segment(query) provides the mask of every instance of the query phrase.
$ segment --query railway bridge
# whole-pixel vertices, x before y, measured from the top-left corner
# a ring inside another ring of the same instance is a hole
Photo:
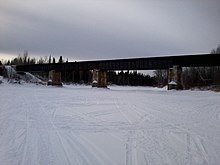
[[[121,59],[105,60],[83,61],[76,62],[60,63],[41,64],[37,64],[17,65],[16,68],[17,71],[36,72],[49,72],[49,79],[52,80],[51,85],[58,85],[61,81],[61,76],[60,72],[64,71],[67,72],[80,71],[84,71],[93,70],[93,81],[96,81],[98,87],[107,87],[107,77],[106,75],[107,71],[122,70],[155,70],[160,69],[169,70],[168,83],[172,86],[177,89],[182,89],[182,82],[181,78],[182,74],[182,67],[191,67],[214,66],[220,66],[220,54],[194,54],[190,55],[185,55],[163,56],[156,57],[136,58]]]

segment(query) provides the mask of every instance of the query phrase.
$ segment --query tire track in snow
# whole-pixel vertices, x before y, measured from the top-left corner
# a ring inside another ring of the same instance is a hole
[[[178,126],[163,119],[153,114],[148,112],[149,113],[143,112],[144,116],[152,116],[157,119],[158,119],[163,123],[165,123],[176,129],[180,130],[182,133],[187,132],[187,144],[183,143],[186,145],[187,145],[187,149],[188,157],[191,163],[192,161],[192,152],[191,152],[192,150],[196,151],[197,151],[198,154],[201,153],[202,153],[202,154],[205,159],[203,159],[205,162],[205,164],[209,164],[208,161],[207,156],[207,152],[204,152],[205,148],[203,144],[202,147],[197,143],[196,144],[197,146],[198,144],[197,150],[196,149],[192,149],[192,146],[190,144],[190,140],[188,140],[193,138],[189,135],[193,133],[188,131],[190,130],[185,129],[180,126]],[[144,121],[142,120],[141,120],[136,123],[136,126],[134,124],[134,128],[135,127],[139,124]],[[133,105],[128,107],[133,107],[132,110],[135,112],[138,112],[136,111],[138,110],[134,111],[134,109],[133,108],[137,108],[135,107],[137,106]],[[162,112],[156,109],[153,109],[156,111],[161,113]],[[196,134],[192,137],[194,137],[195,140]],[[202,148],[204,149],[201,149]]]
[[[121,110],[118,102],[119,98],[118,97],[115,101],[114,99],[115,106],[118,111],[119,113],[120,111],[120,113],[129,124],[132,124],[131,120],[126,116],[122,110]]]
[[[136,140],[132,139],[131,141],[131,139],[135,134],[136,136],[136,130],[134,129],[137,129],[132,127],[136,127],[135,126],[133,123],[122,110],[121,110],[118,102],[119,98],[117,98],[117,102],[115,99],[115,105],[118,110],[124,118],[125,118],[134,130],[135,131],[129,131],[129,135],[126,143],[126,165],[136,165],[138,164],[137,157],[137,149]],[[133,110],[133,112],[136,112],[140,117],[141,115],[142,114],[137,111]]]
[[[139,106],[137,102],[134,101],[135,105],[128,106],[123,105],[131,102],[125,100],[128,98],[123,99],[124,103],[120,104],[119,103],[119,107],[132,123],[129,126],[127,119],[125,122],[123,116],[121,117],[117,110],[116,112],[114,106],[115,108],[114,100],[112,100],[111,104],[112,109],[117,113],[119,117],[121,122],[112,122],[109,120],[105,120],[111,122],[107,123],[100,123],[99,119],[91,113],[91,115],[87,115],[86,112],[82,113],[76,113],[79,117],[80,115],[84,116],[80,119],[85,120],[83,126],[81,122],[78,124],[78,120],[74,123],[69,122],[70,114],[74,117],[74,114],[71,113],[65,114],[66,110],[62,115],[58,112],[53,115],[52,111],[47,111],[46,102],[43,102],[42,106],[47,114],[39,123],[45,119],[45,121],[49,117],[58,130],[63,139],[64,147],[66,147],[67,153],[71,156],[75,153],[83,157],[86,152],[91,153],[85,162],[88,162],[92,156],[97,157],[92,160],[99,162],[108,162],[105,156],[99,156],[96,149],[92,147],[88,144],[88,149],[87,144],[79,135],[79,140],[74,138],[71,146],[67,146],[68,143],[72,141],[71,138],[73,136],[68,136],[68,131],[72,130],[71,125],[79,124],[72,129],[75,129],[78,134],[80,131],[88,133],[88,131],[94,132],[98,131],[102,131],[105,133],[117,133],[113,131],[123,131],[123,136],[126,131],[131,131],[133,130],[137,133],[131,135],[129,142],[127,142],[128,135],[122,138],[121,142],[125,144],[131,144],[127,146],[131,147],[131,156],[133,161],[129,162],[131,164],[135,164],[135,155],[139,154],[139,152],[135,152],[135,149],[143,153],[146,164],[155,164],[155,157],[159,156],[158,157],[160,164],[174,164],[173,162],[176,160],[180,160],[184,159],[186,154],[189,160],[185,164],[216,164],[219,160],[218,155],[219,151],[218,144],[217,145],[218,140],[212,142],[208,138],[214,134],[210,134],[210,136],[200,136],[195,129],[187,129],[188,123],[185,125],[178,122],[173,122],[167,118],[165,114],[167,113],[174,112],[171,110],[167,110],[163,105],[162,109],[155,108],[156,110],[152,109],[152,110],[149,109],[149,114],[144,112],[144,110],[148,111],[147,104],[145,104],[146,108],[143,105]],[[35,163],[36,157],[41,155],[34,156],[34,158],[28,156],[32,156],[34,152],[31,149],[35,147],[30,147],[34,142],[41,141],[41,136],[38,137],[38,132],[32,130],[32,126],[37,123],[32,122],[33,115],[29,115],[29,120],[31,125],[29,140],[27,149],[27,152],[31,151],[31,154],[26,154],[24,161],[31,160],[31,163]],[[50,123],[49,125],[53,131],[53,138],[55,136],[58,147],[53,149],[60,149],[59,152],[57,150],[53,150],[55,154],[60,152],[63,156],[63,160],[66,160],[66,156],[62,149],[59,138]],[[206,115],[215,121],[212,123],[215,124],[219,122],[219,116],[218,107],[216,112],[215,109],[213,106],[211,112]],[[14,126],[8,124],[12,128],[8,128],[11,130],[7,130],[5,137],[3,138],[4,142],[8,142],[5,139],[6,136],[11,137],[14,135],[14,132],[17,128]],[[22,158],[22,155],[24,146],[25,138],[26,131],[23,129],[21,141],[21,150],[20,154]],[[195,114],[198,114],[196,120],[201,118],[203,116],[202,113],[205,113],[205,109],[209,107],[208,106],[201,111],[196,111]],[[9,154],[14,152],[7,150],[13,150],[14,144],[9,147],[5,145],[6,150]],[[184,155],[184,156],[174,155],[174,153],[180,151],[179,147],[185,148],[180,150]],[[57,121],[67,127],[63,129],[60,129],[56,122]],[[138,136],[146,130],[148,131],[143,138]],[[29,103],[30,105],[36,101],[42,103],[40,102],[44,101],[37,97],[38,100],[33,101]],[[36,117],[44,116],[43,110],[35,114],[41,113]],[[75,144],[77,149],[70,154],[72,145],[74,149]],[[7,118],[11,119],[10,115],[14,113],[5,113]],[[67,132],[67,138],[63,136],[63,132]],[[34,135],[37,135],[37,140],[32,140],[35,138],[32,133],[33,131]],[[215,153],[214,157],[214,161],[210,160],[213,156],[211,154]],[[97,112],[98,116],[100,113],[100,119],[103,119],[101,113]],[[191,157],[195,157],[197,159],[197,163],[195,163],[195,159],[191,159]],[[76,162],[80,163],[82,158],[79,158]],[[135,118],[141,119],[134,123]],[[10,156],[4,158],[16,159]],[[4,123],[4,128],[7,128],[7,124]],[[100,152],[103,152],[99,146],[95,146],[100,149]],[[150,142],[155,143],[149,147]],[[42,148],[38,143],[36,147]],[[154,104],[150,104],[148,108],[150,108]],[[207,122],[211,126],[211,120]],[[163,130],[166,134],[160,134]],[[65,99],[60,101],[66,103]],[[110,116],[104,116],[104,120],[105,119]],[[71,161],[74,160],[73,157],[70,157]],[[32,114],[33,110],[31,110],[29,114]],[[147,119],[152,119],[148,123]],[[41,144],[43,145],[48,141],[46,141]],[[157,136],[159,132],[161,137]],[[219,135],[217,132],[213,135]],[[14,112],[18,112],[17,110],[13,110]],[[27,120],[23,120],[27,124]],[[185,163],[177,163],[175,164],[183,164]],[[93,156],[92,152],[96,153]],[[54,163],[50,161],[50,163],[54,164],[57,162]],[[186,111],[187,114],[190,111]],[[61,123],[59,119],[62,119]],[[149,136],[151,138],[145,138]],[[89,136],[87,140],[90,140]],[[174,146],[176,142],[177,146]],[[139,164],[139,158],[137,162]],[[172,163],[166,163],[170,161]],[[31,94],[29,91],[28,95]],[[217,140],[218,136],[215,137]],[[135,99],[140,99],[139,97]],[[194,105],[192,109],[196,106]],[[216,128],[217,131],[220,130]],[[154,135],[149,135],[152,133]],[[14,120],[14,117],[11,118]],[[57,110],[59,110],[60,106]],[[149,141],[148,143],[145,141]],[[159,131],[156,133],[154,132]],[[134,116],[131,115],[134,114]],[[48,151],[48,149],[45,150]],[[144,159],[143,162],[144,165]],[[102,164],[108,164],[104,163]]]
[[[71,161],[70,157],[72,156],[68,155],[68,154],[64,146],[62,137],[61,136],[58,130],[50,119],[49,118],[51,125],[52,123],[52,126],[54,130],[57,135],[61,145],[66,156],[67,160],[69,164],[70,165],[71,165],[71,162],[70,159]]]
[[[173,137],[182,144],[187,146],[187,160],[190,162],[187,164],[193,164],[197,163],[201,164],[201,162],[203,162],[202,164],[211,164],[209,160],[208,159],[208,153],[205,146],[202,138],[197,136],[198,135],[190,135],[190,133],[180,132],[173,132],[171,133],[172,137]],[[179,138],[177,134],[186,135],[186,140]]]
[[[131,153],[131,148],[130,143],[130,139],[128,136],[128,139],[126,143],[126,165],[130,165],[132,161],[131,160],[131,156],[132,158]]]
[[[137,151],[136,147],[137,149],[136,138],[134,136],[136,135],[135,131],[129,131],[128,135],[129,133],[128,138],[126,144],[126,165],[138,165],[137,155]]]
[[[136,127],[142,123],[146,121],[150,121],[150,116],[147,112],[146,114],[145,111],[141,110],[137,110],[138,109],[136,105],[130,105],[130,103],[128,103],[129,107],[129,109],[130,109],[134,112],[138,114],[140,117],[139,121],[138,119],[137,122],[134,123],[134,127]],[[141,111],[143,112],[141,113],[140,111]]]
[[[202,159],[203,163],[201,164],[210,164],[210,163],[207,157],[207,152],[205,147],[203,143],[203,140],[198,138],[197,136],[195,139],[193,139],[195,145],[198,151],[200,151],[198,155],[202,154],[200,155],[202,155]]]
[[[24,143],[25,141],[23,152],[23,156],[21,162],[21,164],[26,164],[24,165],[31,164],[42,164],[42,160],[45,164],[49,164],[49,153],[48,136],[47,132],[51,129],[46,126],[49,126],[44,124],[46,124],[46,120],[41,109],[38,103],[36,107],[36,102],[38,102],[39,101],[35,95],[35,90],[33,95],[30,95],[26,93],[28,97],[22,96],[24,98],[22,102],[26,103],[25,104],[24,108],[26,111],[26,117],[27,125],[26,138],[24,138]],[[15,139],[20,141],[18,138]]]
[[[49,115],[45,112],[45,110],[42,106],[42,104],[39,104],[39,106],[41,110],[45,115],[49,121],[58,138],[65,154],[66,155],[66,159],[67,159],[69,165],[73,164],[71,162],[71,155],[68,155],[68,154],[63,143],[63,140],[58,130],[54,124],[52,120]],[[35,93],[35,96],[34,96],[37,101],[38,99],[38,102],[40,102]]]
[[[69,153],[71,153],[72,157],[76,160],[75,161],[71,163],[73,164],[73,163],[78,165],[79,164],[87,165],[91,163],[91,164],[95,164],[99,165],[100,163],[91,159],[91,155],[87,150],[83,149],[85,147],[83,146],[82,146],[79,140],[73,135],[72,131],[68,132],[63,132],[63,137],[65,144],[66,151]]]
[[[90,140],[84,136],[82,135],[78,135],[80,136],[80,140],[81,138],[85,144],[86,147],[89,148],[90,151],[93,152],[97,153],[97,156],[96,154],[93,156],[97,157],[95,158],[104,164],[111,165],[117,165],[117,163],[115,162],[104,152]],[[101,159],[100,157],[101,155]]]
[[[189,164],[192,164],[192,154],[189,153],[193,152],[191,150],[191,141],[190,134],[187,133],[187,145],[186,143],[187,147],[187,157],[189,161]]]
[[[164,127],[164,129],[171,131],[169,132],[174,132],[178,130],[184,134],[189,134],[187,135],[192,136],[188,139],[195,139],[198,135],[196,132],[194,132],[188,129],[183,127],[183,125],[179,124],[180,125],[171,122],[162,116],[165,114],[166,115],[168,114],[164,113],[168,111],[163,112],[159,110],[158,109],[158,105],[155,106],[157,107],[149,106],[153,109],[148,112],[146,111],[144,111],[138,108],[137,111],[142,111],[145,117],[142,117],[141,120],[137,121],[135,124],[139,125],[140,124],[144,121],[145,121],[152,117],[160,121],[162,127]],[[191,159],[192,155],[192,152],[188,152],[192,150],[192,151],[197,153],[198,154],[203,151],[195,149],[194,146],[186,144],[184,141],[184,145],[187,145],[188,151],[187,149],[188,158]],[[199,135],[203,141],[207,141],[213,145],[215,146],[215,144],[210,140],[205,137],[206,136]],[[138,107],[135,104],[131,105],[131,102],[128,102],[130,109],[133,110]],[[203,157],[207,157],[207,161],[205,160],[206,163],[208,160],[208,154],[210,154],[207,149],[206,151],[208,152],[203,152]],[[217,116],[216,113],[213,111],[211,111],[215,113],[215,114],[210,114],[209,112],[208,116]],[[198,112],[200,117],[197,117],[201,119],[201,111],[195,111]],[[196,107],[201,107],[201,105],[196,105]],[[213,110],[215,110],[219,109],[217,108],[213,108]],[[153,112],[158,112],[155,114],[151,112]],[[212,125],[211,121],[210,123],[210,127]],[[192,143],[194,142],[189,142],[189,144]],[[169,145],[172,146],[171,142]],[[210,107],[206,107],[209,109],[210,109]],[[161,115],[162,117],[162,118],[160,117]],[[135,126],[134,129],[136,129]],[[205,144],[204,147],[205,149]],[[204,113],[203,111],[202,113]],[[145,119],[146,116],[146,120]],[[203,108],[204,110],[204,107]]]
[[[81,140],[80,140],[73,134],[73,130],[70,131],[72,136],[71,137],[67,135],[68,136],[61,137],[61,136],[53,121],[50,118],[50,117],[45,111],[41,103],[41,108],[44,113],[50,121],[51,124],[56,132],[56,133],[58,136],[63,149],[65,150],[65,154],[66,156],[69,160],[69,164],[88,164],[92,163],[89,161],[92,160],[97,162],[93,164],[97,164],[98,160],[100,161],[102,159],[98,158],[97,160],[93,160],[95,159],[93,157],[87,158],[87,156],[90,155],[89,151],[87,150],[87,146],[84,146]],[[84,124],[88,123],[88,120],[89,122],[91,118],[84,114],[73,113],[75,114],[71,115],[73,119],[72,118],[71,122],[74,121],[74,117],[78,116],[79,117],[83,120],[84,120]],[[87,99],[83,99],[86,101],[82,104],[87,103]],[[108,163],[109,165],[113,164],[114,165],[116,163]],[[69,145],[72,145],[72,149],[71,150]],[[74,154],[75,152],[74,156],[71,156],[73,152]],[[106,162],[106,161],[107,160],[103,161],[104,159],[101,161]],[[73,157],[74,159],[76,161],[73,161]],[[85,155],[86,152],[88,155]],[[97,121],[96,121],[97,123],[99,122]],[[70,152],[71,154],[71,155],[69,154]],[[111,159],[106,159],[109,160]],[[99,163],[102,164],[104,163]],[[74,147],[74,151],[73,149]],[[95,158],[97,158],[96,156]],[[110,162],[112,162],[111,160]],[[105,162],[104,164],[106,164]],[[74,138],[71,138],[72,137]]]
[[[103,157],[103,159],[98,157],[98,156],[94,155],[97,159],[98,160],[104,163],[100,163],[102,164],[117,164],[113,162],[110,157],[109,158],[106,154],[102,153],[104,152],[99,150],[101,149],[97,148],[93,143],[92,145],[92,142],[87,139],[86,141],[84,138],[84,142],[85,140],[87,144],[88,143],[90,147],[86,146],[85,148],[86,148],[92,152],[96,151],[95,152],[99,151],[98,152],[100,156],[100,154],[100,152],[102,156],[100,157]],[[75,115],[79,116],[83,119],[85,120],[83,121],[92,121],[92,123],[99,123],[99,120],[93,116],[92,115],[81,114],[84,117],[80,116],[81,115],[77,113],[75,113],[74,116],[77,116]],[[83,152],[80,148],[80,147],[79,146],[76,150],[80,153],[84,153]],[[100,127],[106,128],[105,124],[104,126],[102,126]],[[83,144],[83,142],[77,141],[81,144]],[[81,148],[84,148],[83,145]],[[84,102],[88,104],[86,101]],[[90,113],[93,114],[93,113],[94,112]],[[77,139],[75,136],[74,139],[76,138]],[[95,124],[94,126],[96,127]],[[72,131],[74,132],[73,129]],[[86,152],[85,150],[84,152]],[[108,126],[107,127],[108,129]],[[73,146],[74,148],[74,145]]]
[[[30,135],[29,134],[30,125],[29,118],[29,112],[30,108],[28,102],[27,104],[26,98],[23,97],[25,96],[21,96],[23,101],[28,107],[26,107],[26,134],[24,150],[22,156],[22,158],[21,165],[26,165],[25,160],[27,155],[28,149],[28,145],[30,140],[29,139]]]
[[[136,103],[132,103],[132,100],[128,102],[129,101],[124,102],[126,101],[120,100],[123,101],[124,104],[128,106],[128,108],[131,112],[130,113],[131,115],[135,115],[132,113],[135,113],[138,117],[139,115],[139,119],[134,123],[132,124],[134,124],[133,127],[134,127],[135,124],[135,127],[143,122],[147,120],[149,121],[150,120],[149,115],[149,114],[142,110],[137,108],[138,107],[134,104]],[[124,99],[126,100],[130,100],[129,97],[128,99]]]
[[[130,112],[129,113],[133,115],[133,113],[137,114],[140,118],[141,119],[131,125],[133,131],[132,131],[133,133],[128,136],[128,139],[126,143],[126,165],[134,164],[138,164],[137,157],[137,148],[140,149],[137,144],[137,138],[134,137],[138,134],[135,133],[139,130],[138,127],[141,123],[147,120],[150,121],[150,117],[153,118],[151,117],[155,118],[155,116],[151,114],[145,112],[145,111],[138,109],[137,111],[137,108],[135,104],[130,105],[132,104],[129,102],[124,103],[126,106],[127,104]],[[145,155],[145,161],[148,162],[150,161],[148,160]],[[143,151],[142,148],[141,150]]]

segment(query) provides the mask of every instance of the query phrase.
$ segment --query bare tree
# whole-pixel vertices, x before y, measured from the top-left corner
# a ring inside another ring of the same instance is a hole
[[[38,64],[43,64],[44,62],[44,61],[43,57],[40,57],[38,61]]]
[[[220,83],[220,66],[215,66],[213,67],[188,67],[183,69],[183,80],[185,88],[189,88],[198,86],[202,86],[219,85]],[[220,55],[220,45],[218,45],[217,48],[213,49],[212,49],[210,53],[213,55]]]
[[[217,48],[213,49],[212,48],[211,54],[220,54],[220,45],[218,45]]]
[[[166,85],[167,85],[168,79],[168,73],[167,75],[168,71],[166,70],[158,70],[154,71],[154,76],[158,87],[162,87]]]

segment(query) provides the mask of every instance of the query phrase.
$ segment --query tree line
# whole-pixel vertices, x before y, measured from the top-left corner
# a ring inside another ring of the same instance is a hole
[[[139,73],[136,71],[123,71],[117,72],[113,71],[109,71],[108,73],[107,71],[107,79],[109,83],[118,85],[122,85],[139,86],[137,85],[144,86],[154,86],[156,81],[155,82],[155,77],[151,77],[150,75],[142,74],[144,73]]]
[[[155,77],[151,77],[150,75],[146,75],[142,73],[138,73],[137,71],[117,71],[119,72],[113,71],[107,71],[107,80],[109,84],[121,85],[140,86],[154,86],[156,85],[155,81],[156,83]],[[71,71],[73,72],[66,71],[62,71],[61,74],[63,82],[68,83],[72,82],[73,83],[87,84],[92,82],[92,78],[93,74],[92,71]]]
[[[31,57],[29,56],[27,51],[25,51],[22,56],[20,53],[17,57],[16,57],[11,60],[7,60],[2,62],[0,61],[1,64],[8,65],[15,65],[32,64],[38,64],[55,63],[63,63],[64,61],[61,55],[57,61],[56,58],[51,56],[52,55],[48,56],[50,57],[46,56],[38,58]],[[68,62],[68,59],[65,61]]]

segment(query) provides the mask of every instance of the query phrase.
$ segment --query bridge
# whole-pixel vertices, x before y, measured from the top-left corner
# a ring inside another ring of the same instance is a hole
[[[106,75],[106,71],[121,70],[151,70],[164,69],[169,70],[169,82],[173,81],[177,83],[177,89],[182,87],[181,80],[181,73],[182,67],[191,67],[214,66],[220,66],[220,54],[196,54],[192,55],[187,55],[165,56],[155,57],[137,58],[121,59],[107,60],[85,61],[74,62],[62,63],[38,64],[26,65],[17,65],[16,68],[17,71],[36,72],[48,72],[52,71],[51,76],[52,79],[58,76],[52,76],[63,71],[67,72],[78,71],[83,71],[92,70],[94,71],[93,76],[93,80],[97,80],[99,87],[106,87],[107,85]]]

